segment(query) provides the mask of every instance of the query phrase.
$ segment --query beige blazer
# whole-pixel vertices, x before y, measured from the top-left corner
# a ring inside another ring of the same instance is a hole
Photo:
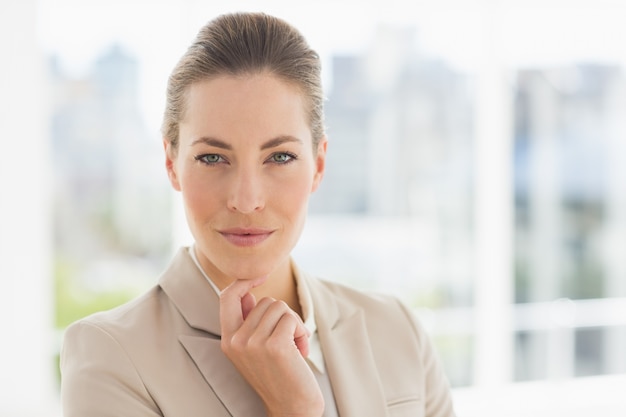
[[[98,313],[74,323],[66,330],[61,359],[62,386],[61,393],[64,417],[146,417],[150,416],[185,417],[254,417],[266,415],[261,400],[220,350],[219,299],[185,249],[181,249],[155,287],[134,301],[107,312]],[[313,301],[320,341],[339,414],[343,417],[425,416],[440,417],[453,415],[449,386],[426,334],[407,308],[392,297],[367,295],[340,285],[305,276],[294,267],[294,271],[308,283]]]

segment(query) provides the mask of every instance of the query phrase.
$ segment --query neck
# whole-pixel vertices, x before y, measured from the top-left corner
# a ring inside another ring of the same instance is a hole
[[[265,283],[251,290],[251,292],[257,300],[267,297],[283,301],[302,318],[303,316],[298,296],[296,283],[291,266],[290,259],[285,259],[268,277]],[[195,253],[203,269],[220,291],[232,283],[234,279],[221,275],[202,255],[196,246]]]
[[[302,311],[299,300],[295,278],[292,270],[290,261],[288,260],[282,264],[271,274],[263,285],[255,288],[251,291],[258,301],[265,297],[269,297],[283,301],[302,318]]]

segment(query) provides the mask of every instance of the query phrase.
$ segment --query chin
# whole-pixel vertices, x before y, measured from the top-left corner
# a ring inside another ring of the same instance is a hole
[[[286,248],[264,248],[260,247],[254,248],[238,249],[230,247],[211,247],[207,245],[209,249],[204,253],[206,258],[213,266],[216,270],[215,273],[222,275],[222,279],[231,280],[253,280],[272,275],[278,270],[284,268],[289,265],[290,253]],[[211,263],[210,259],[216,260]]]
[[[233,264],[226,266],[223,270],[231,278],[239,280],[252,280],[268,276],[276,270],[278,262],[260,262],[253,260],[243,260],[240,258],[234,261]]]

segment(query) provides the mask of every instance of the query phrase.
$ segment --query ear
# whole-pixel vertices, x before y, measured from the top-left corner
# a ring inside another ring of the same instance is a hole
[[[325,164],[327,148],[328,141],[326,135],[320,139],[315,157],[315,171],[313,180],[312,191],[313,192],[317,190],[320,184],[324,174],[325,168]]]
[[[169,180],[173,188],[177,191],[181,191],[180,184],[178,178],[176,162],[176,153],[169,140],[163,138],[163,142],[165,157],[165,164]]]

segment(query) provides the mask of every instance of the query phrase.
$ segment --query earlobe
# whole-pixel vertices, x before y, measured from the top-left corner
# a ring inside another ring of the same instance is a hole
[[[176,170],[175,158],[175,154],[170,141],[164,138],[163,142],[165,157],[165,164],[169,180],[173,188],[177,191],[181,191],[181,189]]]
[[[312,188],[312,192],[316,191],[320,184],[324,174],[325,168],[325,161],[328,141],[325,135],[320,140],[317,151],[316,158],[316,167],[313,182]]]

